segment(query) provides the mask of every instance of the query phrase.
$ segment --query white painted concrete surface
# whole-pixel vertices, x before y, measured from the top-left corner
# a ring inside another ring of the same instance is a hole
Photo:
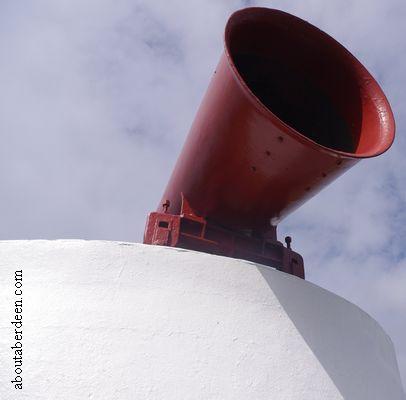
[[[308,282],[253,263],[182,250],[125,243],[95,241],[62,240],[58,241],[0,241],[0,399],[58,400],[93,399],[232,400],[381,399],[404,399],[393,346],[389,338],[377,323],[353,304]],[[11,346],[15,345],[15,325],[10,324],[15,317],[15,270],[22,270],[22,340],[22,390],[14,389],[15,367]]]

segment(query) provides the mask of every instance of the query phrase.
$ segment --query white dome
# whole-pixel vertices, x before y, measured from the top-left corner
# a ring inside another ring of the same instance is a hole
[[[62,240],[58,241],[0,241],[0,399],[59,400],[91,399],[172,400],[249,400],[404,399],[394,350],[390,339],[374,320],[353,304],[304,280],[253,263],[179,249],[124,243],[96,241]],[[11,381],[16,377],[14,356],[15,328],[15,271],[22,270],[22,378],[23,390],[15,389]]]

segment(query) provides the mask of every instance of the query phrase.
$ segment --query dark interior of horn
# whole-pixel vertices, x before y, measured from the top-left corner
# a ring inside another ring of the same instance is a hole
[[[235,66],[240,75],[254,95],[276,116],[295,130],[318,144],[331,149],[356,154],[361,131],[362,121],[362,104],[359,72],[352,56],[341,46],[327,35],[300,19],[294,21],[290,18],[286,21],[280,14],[260,16],[251,13],[249,18],[240,17],[230,21],[226,33],[226,43]]]

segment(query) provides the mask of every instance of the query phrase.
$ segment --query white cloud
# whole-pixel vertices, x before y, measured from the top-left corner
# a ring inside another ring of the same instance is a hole
[[[222,33],[228,13],[248,2],[240,1],[155,1],[71,0],[18,2],[5,0],[0,3],[0,45],[3,50],[0,62],[0,129],[3,137],[0,152],[0,236],[5,239],[40,238],[83,238],[125,240],[141,240],[146,213],[155,208],[222,49]],[[328,32],[353,52],[379,80],[391,102],[397,118],[398,135],[393,149],[378,159],[364,161],[286,220],[281,226],[281,232],[293,234],[295,247],[304,255],[309,279],[357,303],[380,321],[394,340],[403,376],[406,382],[406,253],[404,242],[406,235],[406,168],[404,127],[406,98],[404,93],[406,64],[405,31],[406,4],[400,0],[379,1],[375,0],[288,1],[249,1],[249,3],[284,9],[312,22]]]

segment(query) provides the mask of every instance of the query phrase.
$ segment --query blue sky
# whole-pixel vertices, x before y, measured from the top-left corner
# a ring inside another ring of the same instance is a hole
[[[397,124],[397,138],[391,150],[381,157],[362,162],[280,224],[280,235],[292,234],[294,248],[304,255],[308,279],[356,303],[378,320],[394,340],[403,379],[406,383],[406,181],[405,97],[406,45],[406,3],[402,0],[377,1],[373,0],[244,1],[194,0],[189,1],[69,0],[42,0],[22,2],[3,0],[0,5],[0,83],[2,90],[0,113],[2,144],[0,151],[0,239],[75,238],[141,241],[146,215],[158,201],[222,50],[224,25],[230,12],[247,4],[274,7],[293,13],[325,30],[348,48],[370,71],[380,83],[392,104]]]

